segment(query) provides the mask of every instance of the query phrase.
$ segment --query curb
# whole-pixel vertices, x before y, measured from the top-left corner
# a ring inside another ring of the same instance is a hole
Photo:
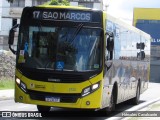
[[[137,111],[150,105],[157,102],[158,101],[160,101],[160,97],[158,98],[157,98],[153,100],[146,102],[136,106],[124,111],[125,112],[128,111],[126,112],[131,111]],[[122,117],[114,117],[106,119],[104,120],[119,120],[124,119],[123,115]],[[119,116],[124,112],[119,113],[116,115],[114,116]]]

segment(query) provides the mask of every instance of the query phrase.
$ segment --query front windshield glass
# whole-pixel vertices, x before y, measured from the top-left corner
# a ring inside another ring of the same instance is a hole
[[[18,64],[24,67],[30,68],[43,69],[59,70],[68,71],[90,71],[99,70],[102,64],[101,59],[102,44],[101,33],[101,29],[90,28],[82,27],[81,28],[75,27],[58,27],[34,26],[31,26],[21,29],[19,47],[20,47],[18,59]]]

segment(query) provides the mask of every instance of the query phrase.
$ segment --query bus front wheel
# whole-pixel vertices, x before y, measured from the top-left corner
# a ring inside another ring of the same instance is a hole
[[[137,85],[136,96],[135,97],[131,99],[131,104],[136,105],[138,105],[140,97],[140,84]]]
[[[39,112],[49,112],[51,108],[52,107],[47,106],[37,105],[37,108]]]
[[[113,90],[110,98],[110,102],[108,107],[106,109],[108,114],[109,113],[110,113],[115,110],[115,104],[116,106],[115,99],[115,91]]]

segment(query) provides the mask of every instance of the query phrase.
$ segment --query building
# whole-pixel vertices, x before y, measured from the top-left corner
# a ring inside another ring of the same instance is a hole
[[[133,25],[147,33],[151,35],[152,39],[151,44],[151,66],[150,81],[155,82],[156,82],[160,83],[160,74],[158,74],[158,71],[160,71],[160,18],[159,14],[160,12],[160,8],[135,8],[134,10]]]
[[[11,29],[12,24],[12,20],[13,19],[9,18],[9,10],[10,4],[6,1],[8,0],[0,0],[0,50],[4,49],[7,50],[8,50],[8,44],[7,46],[8,42],[7,39],[8,41],[8,34],[10,27]]]
[[[103,10],[103,0],[68,0],[70,1],[70,5],[75,6],[81,6],[91,8]]]
[[[8,45],[8,40],[9,30],[16,24],[20,22],[20,18],[23,8],[27,6],[33,6],[40,5],[46,2],[51,1],[49,0],[14,0],[13,3],[10,3],[6,0],[0,0],[0,50],[9,50]],[[69,0],[70,4],[70,5],[77,6],[82,6],[92,8],[99,9],[103,9],[103,7],[102,0]],[[16,47],[16,43],[17,41],[15,39],[15,49]]]

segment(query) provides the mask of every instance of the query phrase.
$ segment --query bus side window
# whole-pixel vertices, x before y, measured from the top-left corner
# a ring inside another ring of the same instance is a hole
[[[106,53],[107,51],[106,56],[107,57],[106,60],[112,60],[113,59],[113,55],[114,43],[114,38],[113,33],[109,34],[107,32],[106,45]]]

